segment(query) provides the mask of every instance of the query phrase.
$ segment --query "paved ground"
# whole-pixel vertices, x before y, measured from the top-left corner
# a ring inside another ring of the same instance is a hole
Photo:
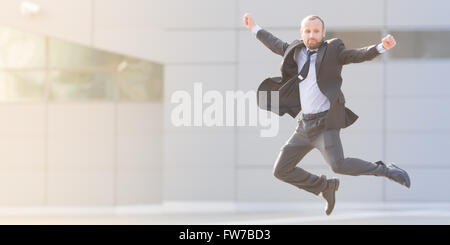
[[[277,225],[321,225],[325,224],[336,225],[411,225],[419,224],[426,225],[450,225],[450,208],[410,208],[406,209],[402,208],[388,209],[376,209],[354,210],[349,209],[341,210],[335,210],[331,216],[327,216],[321,211],[269,212],[196,213],[149,214],[121,215],[48,215],[27,215],[20,216],[14,215],[0,217],[0,225],[29,224],[41,224],[45,225],[50,224],[72,224],[76,225],[85,224],[95,224],[115,225],[119,224],[128,225],[183,224],[194,225],[198,224],[207,225],[235,224],[242,225],[248,224]]]

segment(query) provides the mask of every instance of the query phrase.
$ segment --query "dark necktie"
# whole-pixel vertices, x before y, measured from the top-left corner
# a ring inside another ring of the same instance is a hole
[[[307,50],[307,60],[303,66],[300,72],[300,74],[299,79],[303,81],[307,76],[309,71],[310,63],[311,56],[317,52],[315,51],[313,51]]]
[[[300,80],[300,82],[304,80],[307,76],[309,71],[310,63],[310,59],[312,55],[316,53],[316,51],[313,51],[307,50],[307,60],[303,66],[299,74],[297,74],[297,75]],[[295,80],[291,79],[283,85],[279,90],[280,96],[283,97],[287,96],[294,90]]]

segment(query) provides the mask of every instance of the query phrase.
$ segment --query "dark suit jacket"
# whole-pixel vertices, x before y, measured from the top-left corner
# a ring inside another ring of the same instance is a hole
[[[341,90],[342,80],[341,76],[342,66],[346,64],[357,63],[374,59],[379,53],[374,45],[358,49],[346,49],[344,43],[339,38],[333,38],[322,42],[318,50],[315,66],[318,86],[321,91],[330,101],[330,108],[325,122],[326,128],[334,129],[345,128],[354,123],[358,116],[349,109],[345,107],[345,98]],[[280,92],[278,113],[270,107],[270,101],[268,106],[260,105],[258,96],[258,106],[263,109],[273,111],[277,113],[281,116],[287,113],[295,118],[301,110],[299,90],[298,84],[300,80],[296,75],[299,73],[297,64],[293,57],[295,50],[305,47],[303,40],[295,40],[289,44],[279,39],[264,29],[257,31],[257,37],[264,45],[277,54],[283,56],[281,67],[281,77],[270,77],[265,79],[258,88],[258,95],[260,91],[279,91],[282,86],[292,82],[289,93],[283,96]]]

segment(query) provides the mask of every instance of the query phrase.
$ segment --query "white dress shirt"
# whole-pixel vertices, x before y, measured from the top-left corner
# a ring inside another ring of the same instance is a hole
[[[320,90],[318,86],[316,78],[315,62],[317,57],[317,52],[316,54],[311,55],[310,66],[308,74],[306,78],[299,84],[300,100],[301,105],[302,109],[302,113],[306,114],[317,113],[330,109],[330,103],[328,99]],[[294,54],[294,59],[298,65],[298,71],[300,71],[306,62],[307,58],[307,48],[303,47],[301,50],[297,50]],[[262,29],[260,26],[256,25],[251,29],[255,36],[260,29]],[[386,51],[383,47],[381,43],[376,46],[379,53],[383,53]],[[314,49],[312,51],[316,51],[319,49]]]
[[[306,114],[317,113],[330,109],[330,103],[328,99],[320,90],[317,83],[316,77],[315,62],[317,57],[317,53],[316,53],[312,55],[311,54],[309,71],[307,77],[302,81],[299,84],[300,100],[302,109],[302,113]],[[294,53],[294,58],[298,66],[298,70],[300,71],[307,60],[307,48],[303,47],[302,49]],[[316,51],[319,49],[314,49],[312,51]]]

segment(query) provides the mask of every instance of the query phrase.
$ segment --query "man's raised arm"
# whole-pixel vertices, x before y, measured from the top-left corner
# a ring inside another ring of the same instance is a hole
[[[283,56],[286,50],[289,45],[288,43],[281,40],[262,28],[256,24],[251,14],[246,13],[243,18],[244,24],[248,29],[252,31],[261,42],[272,51],[277,54]]]
[[[382,43],[358,49],[346,49],[344,44],[342,40],[338,39],[338,58],[339,62],[343,65],[353,63],[358,63],[366,61],[371,60],[380,54],[392,48],[396,45],[396,41],[392,35],[388,34],[387,36],[382,39]]]

